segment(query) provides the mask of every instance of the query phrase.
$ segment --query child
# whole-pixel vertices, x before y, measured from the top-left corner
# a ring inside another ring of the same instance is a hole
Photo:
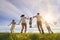
[[[21,34],[23,31],[24,30],[25,33],[27,29],[27,24],[26,24],[26,20],[27,18],[25,17],[25,15],[21,15],[21,21],[18,23],[18,24],[20,24],[20,22],[21,22],[21,25],[22,25]],[[24,29],[25,29],[25,30]]]
[[[10,28],[12,34],[14,32],[14,30],[16,23],[14,19],[13,19],[10,25],[11,25],[11,30]],[[9,26],[9,25],[8,24],[8,26]]]
[[[32,28],[32,17],[30,17],[30,21],[29,22],[30,28]]]
[[[47,21],[45,21],[45,25],[49,33],[51,33],[49,32],[53,33],[50,27],[50,26]]]

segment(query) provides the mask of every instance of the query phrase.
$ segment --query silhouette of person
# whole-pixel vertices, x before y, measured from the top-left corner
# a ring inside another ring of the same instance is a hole
[[[42,19],[41,21],[42,17],[41,15],[40,17],[40,13],[37,13],[37,15],[32,17],[37,19],[37,26],[40,33],[44,34],[44,31],[42,27]]]
[[[45,25],[50,35],[50,32],[53,33],[48,22],[46,21],[45,20]]]
[[[12,34],[14,31],[14,30],[16,23],[14,19],[12,21],[8,26],[11,25],[11,30],[10,28]]]
[[[23,33],[23,30],[24,30],[24,32],[26,33],[27,30],[27,24],[26,24],[26,20],[27,18],[25,17],[25,15],[21,15],[21,21],[18,23],[18,24],[20,24],[20,22],[21,22],[21,25],[22,25],[21,33]],[[24,30],[25,29],[25,30]]]

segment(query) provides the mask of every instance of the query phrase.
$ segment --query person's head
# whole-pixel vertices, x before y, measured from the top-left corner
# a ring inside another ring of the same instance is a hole
[[[40,13],[37,13],[37,15],[40,15]]]
[[[24,15],[24,14],[20,16],[22,17],[26,16]]]
[[[12,22],[16,21],[14,20],[13,18]]]
[[[29,18],[32,19],[32,17]]]

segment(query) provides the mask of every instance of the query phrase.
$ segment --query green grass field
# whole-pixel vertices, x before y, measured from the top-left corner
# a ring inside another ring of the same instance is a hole
[[[19,33],[12,33],[14,34],[6,33],[0,33],[0,40],[60,40],[60,34],[59,33],[49,34],[46,33],[46,34],[32,33],[21,33],[23,34]]]

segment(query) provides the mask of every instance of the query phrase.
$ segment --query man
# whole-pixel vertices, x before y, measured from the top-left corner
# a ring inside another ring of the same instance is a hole
[[[40,16],[40,13],[37,13],[37,15],[32,17],[37,19],[37,26],[40,33],[42,32],[43,35],[44,33],[42,26],[42,16]]]

